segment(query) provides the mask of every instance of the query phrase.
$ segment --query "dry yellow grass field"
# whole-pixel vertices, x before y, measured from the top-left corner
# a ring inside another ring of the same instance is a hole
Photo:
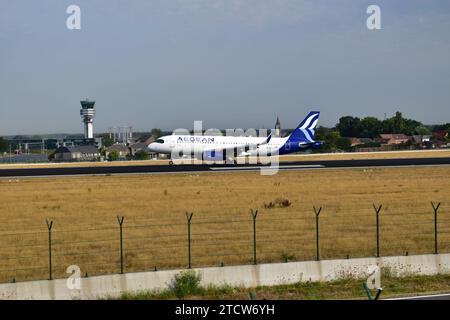
[[[450,150],[442,149],[437,150],[430,150],[408,151],[400,151],[378,152],[345,153],[327,154],[307,154],[291,155],[281,156],[282,161],[304,161],[327,160],[350,160],[373,159],[383,159],[406,158],[422,158],[445,157],[450,157]]]
[[[115,166],[129,166],[131,165],[136,166],[159,165],[169,165],[169,160],[161,159],[159,160],[141,160],[125,161],[103,162],[71,162],[49,163],[14,163],[10,164],[6,163],[0,164],[0,169],[31,168],[48,168],[71,167],[92,167]]]
[[[46,219],[55,221],[52,231],[54,277],[66,277],[66,268],[73,264],[80,266],[82,273],[90,275],[119,272],[119,230],[116,215],[125,216],[124,229],[125,272],[182,267],[187,266],[186,211],[193,212],[192,229],[192,266],[202,266],[252,263],[253,253],[252,221],[249,209],[258,209],[257,226],[257,248],[258,262],[315,259],[315,218],[312,206],[323,206],[320,216],[320,258],[339,258],[375,255],[375,215],[372,203],[384,204],[380,215],[381,229],[381,255],[431,253],[434,249],[434,229],[433,212],[430,201],[442,202],[439,212],[439,249],[450,252],[450,167],[424,167],[420,168],[361,169],[302,171],[281,172],[275,176],[262,176],[257,172],[156,175],[65,177],[53,178],[0,179],[0,282],[48,278],[48,249]],[[265,208],[265,204],[272,202],[277,198],[288,199],[292,204],[285,208]]]
[[[439,149],[439,150],[404,151],[381,152],[361,153],[347,153],[325,154],[301,154],[284,155],[279,157],[279,162],[298,161],[336,160],[349,160],[372,159],[384,159],[407,158],[421,158],[444,157],[450,157],[450,150]],[[108,162],[84,162],[50,163],[24,164],[0,164],[0,169],[29,168],[47,168],[70,167],[80,167],[119,166],[125,166],[168,165],[170,160],[159,159],[161,160],[124,161]],[[249,159],[256,161],[255,157]],[[196,163],[201,163],[200,161],[196,161]],[[187,162],[187,160],[182,161]]]

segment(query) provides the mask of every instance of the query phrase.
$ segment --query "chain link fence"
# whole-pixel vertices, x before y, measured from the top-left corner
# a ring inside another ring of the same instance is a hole
[[[251,209],[247,214],[213,216],[208,214],[191,212],[181,213],[177,222],[161,219],[114,217],[100,225],[80,225],[75,222],[71,225],[59,225],[57,220],[45,220],[39,230],[15,232],[13,228],[0,230],[0,282],[9,282],[67,277],[66,269],[74,264],[80,267],[82,275],[86,277],[96,275],[180,268],[186,268],[329,259],[344,259],[360,257],[443,253],[450,252],[450,218],[448,214],[450,207],[439,203],[426,204],[406,213],[400,204],[361,204],[361,209],[347,210],[338,206],[302,208],[294,213],[273,213],[268,209]]]

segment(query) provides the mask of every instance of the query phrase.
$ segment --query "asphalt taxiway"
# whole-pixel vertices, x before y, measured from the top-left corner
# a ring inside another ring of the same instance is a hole
[[[242,171],[258,171],[262,168],[271,168],[270,165],[257,165],[253,164],[231,165],[206,165],[180,164],[178,165],[153,165],[103,166],[69,167],[63,167],[41,168],[37,167],[29,168],[10,168],[0,169],[0,178],[15,177],[65,176],[88,175],[144,174],[186,173],[195,172],[219,172]],[[289,162],[280,162],[278,168],[279,171],[288,170],[309,170],[339,168],[360,168],[383,167],[400,167],[423,166],[435,166],[450,165],[450,157],[437,157],[435,158],[413,158],[391,159],[340,160],[297,161]],[[275,170],[274,164],[272,166]]]

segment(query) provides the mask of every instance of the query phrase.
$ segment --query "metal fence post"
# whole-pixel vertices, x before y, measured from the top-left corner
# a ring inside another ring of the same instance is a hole
[[[50,221],[46,219],[46,223],[48,230],[48,255],[49,261],[48,265],[49,269],[49,280],[52,280],[52,243],[51,232],[53,225],[53,221]]]
[[[318,211],[314,205],[313,208],[315,213],[316,219],[316,260],[318,261],[320,260],[319,243],[319,216],[322,209],[322,207],[319,207]]]
[[[368,297],[368,300],[379,300],[379,298],[383,290],[382,288],[377,289],[377,293],[375,297],[372,296],[371,292],[366,283],[365,284],[364,282],[363,287]]]
[[[193,215],[193,213],[190,213],[186,212],[187,223],[188,231],[188,267],[190,270],[192,266],[191,261],[191,222]]]
[[[258,210],[254,211],[255,210],[251,209],[251,213],[253,221],[253,262],[255,266],[257,263],[257,251],[256,253],[257,248],[256,231],[256,219],[258,214]]]
[[[119,224],[120,236],[120,274],[123,274],[124,272],[124,264],[123,245],[123,228],[124,216],[121,217],[117,216],[117,220]]]
[[[376,216],[376,256],[379,257],[380,257],[380,241],[379,235],[380,237],[379,219],[379,214],[382,208],[382,205],[379,205],[379,207],[376,207],[374,203],[373,205],[374,210],[375,208]]]
[[[439,250],[438,249],[438,211],[441,204],[442,203],[438,203],[436,206],[432,201],[431,204],[434,210],[434,233],[435,247],[434,254],[438,254]]]

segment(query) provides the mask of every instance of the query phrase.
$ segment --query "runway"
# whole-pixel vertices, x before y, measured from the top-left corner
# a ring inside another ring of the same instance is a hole
[[[119,166],[75,167],[35,168],[0,169],[0,178],[25,177],[61,176],[92,175],[143,174],[187,173],[190,172],[221,172],[244,171],[258,171],[269,166],[259,166],[254,164],[238,165],[191,165],[141,165]],[[450,165],[450,157],[444,157],[440,158],[415,158],[393,159],[342,160],[305,161],[285,162],[279,163],[279,171],[290,170],[314,170],[336,168],[360,168],[383,167],[433,166],[446,165]]]

